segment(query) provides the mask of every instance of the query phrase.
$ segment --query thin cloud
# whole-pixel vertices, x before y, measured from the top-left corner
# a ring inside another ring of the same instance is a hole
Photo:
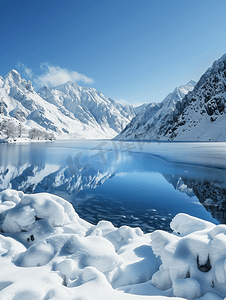
[[[40,66],[44,73],[36,77],[35,80],[36,84],[40,86],[46,85],[47,86],[56,86],[62,84],[63,84],[68,81],[79,82],[79,81],[90,84],[94,82],[94,80],[93,79],[86,76],[75,71],[69,71],[68,69],[64,68],[65,69],[58,67],[60,66],[54,66],[48,64],[48,63],[44,63]]]
[[[27,66],[22,63],[18,63],[18,68],[22,68],[25,73],[27,76],[27,77],[32,78],[34,74],[32,70],[27,67]]]

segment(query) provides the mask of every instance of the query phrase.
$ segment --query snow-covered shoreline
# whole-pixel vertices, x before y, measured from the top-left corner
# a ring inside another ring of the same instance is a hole
[[[217,225],[183,214],[178,214],[171,222],[172,234],[160,230],[145,234],[138,228],[132,228],[128,226],[117,228],[107,221],[101,221],[97,225],[93,225],[81,219],[74,210],[71,204],[60,197],[45,193],[29,195],[13,190],[6,190],[0,193],[0,214],[1,218],[0,253],[1,270],[0,275],[0,299],[70,299],[114,300],[157,299],[162,300],[167,298],[176,299],[184,298],[189,299],[215,300],[223,299],[226,295],[226,225]]]
[[[12,144],[25,143],[33,143],[48,142],[53,142],[53,140],[40,140],[36,139],[22,138],[18,138],[14,139],[0,139],[0,143]]]

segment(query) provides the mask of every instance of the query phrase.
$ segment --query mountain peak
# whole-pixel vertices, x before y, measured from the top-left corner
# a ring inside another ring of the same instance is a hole
[[[220,70],[224,70],[225,69],[226,57],[226,52],[225,54],[221,56],[222,57],[217,60],[215,60],[212,66],[213,68],[217,68],[215,67],[222,69]]]
[[[67,81],[66,84],[69,85],[78,86],[78,84],[76,82],[72,81]]]
[[[67,81],[66,83],[56,86],[55,88],[62,87],[72,87],[78,89],[80,86],[75,82],[71,81]]]
[[[143,114],[133,119],[121,133],[117,138],[126,139],[139,139],[189,141],[226,141],[226,104],[225,100],[226,82],[226,53],[221,58],[215,61],[209,69],[202,75],[197,84],[192,80],[176,89],[163,100],[159,109],[152,109],[149,105]]]
[[[194,86],[195,88],[196,82],[194,80],[190,80],[189,82],[185,84],[178,87],[177,86],[175,90],[186,89],[188,89],[188,91],[193,90]]]
[[[9,81],[13,81],[18,84],[20,81],[21,83],[21,77],[17,70],[13,69],[10,71],[9,71],[5,77],[5,78],[11,80]]]
[[[176,110],[176,106],[180,106],[183,99],[189,92],[193,90],[193,86],[196,84],[192,80],[188,83],[175,88],[173,92],[169,93],[162,102],[158,103],[151,103],[148,105],[134,118],[132,120],[126,127],[116,138],[123,139],[158,139],[158,130],[160,130],[162,125],[169,116],[173,116]]]
[[[191,80],[185,85],[194,87],[195,86],[197,82],[193,80]]]
[[[17,70],[13,69],[9,71],[8,74],[17,75],[18,76],[19,75],[20,76]]]
[[[26,128],[39,128],[40,130],[52,132],[58,138],[97,138],[112,138],[125,127],[135,114],[132,109],[117,105],[114,100],[110,100],[101,93],[92,88],[82,87],[75,82],[69,81],[56,87],[52,87],[44,86],[36,93],[33,89],[31,81],[23,79],[15,69],[12,69],[2,80],[0,76],[0,88],[1,102],[4,102],[4,118],[11,120],[16,124],[20,121],[25,123]],[[3,136],[7,135],[4,131]]]
[[[37,92],[38,94],[42,92],[46,92],[51,91],[51,88],[45,85],[44,86],[40,88]]]

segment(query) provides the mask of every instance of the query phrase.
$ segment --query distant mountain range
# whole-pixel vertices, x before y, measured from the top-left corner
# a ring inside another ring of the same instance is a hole
[[[165,98],[162,102],[158,103],[155,102],[148,105],[139,113],[132,120],[125,128],[116,138],[123,139],[149,139],[147,140],[159,139],[159,133],[163,124],[169,116],[173,114],[175,109],[176,103],[181,102],[186,94],[190,91],[192,91],[196,83],[197,82],[191,81],[187,84],[177,88]]]
[[[4,78],[0,76],[0,138],[6,136],[7,132],[14,131],[15,126],[22,132],[21,125],[27,130],[34,128],[54,134],[57,139],[104,139],[114,138],[118,139],[135,140],[186,141],[226,141],[226,53],[218,60],[203,74],[198,83],[191,81],[177,88],[160,103],[143,104],[136,108],[131,105],[123,105],[105,96],[94,88],[82,87],[73,82],[69,82],[52,88],[44,86],[38,92],[34,91],[31,82],[21,78],[17,70],[11,70]],[[6,125],[13,121],[14,127]]]
[[[226,141],[226,111],[225,107],[226,101],[226,53],[218,60],[214,62],[212,66],[203,74],[197,84],[192,80],[186,85],[175,89],[173,93],[169,94],[161,103],[152,103],[147,106],[145,110],[133,118],[132,120],[116,138],[129,140],[136,139],[149,140],[182,141]]]
[[[19,74],[16,70],[11,70],[4,78],[0,76],[0,124],[2,120],[12,121],[17,125],[20,123],[27,128],[36,128],[54,133],[57,138],[75,138],[79,139],[90,138],[112,138],[121,131],[136,114],[136,109],[131,105],[123,105],[109,98],[107,98],[100,92],[93,88],[80,87],[75,82],[68,82],[62,85],[53,88],[49,88],[45,86],[36,93],[33,88],[31,82],[21,78]]]

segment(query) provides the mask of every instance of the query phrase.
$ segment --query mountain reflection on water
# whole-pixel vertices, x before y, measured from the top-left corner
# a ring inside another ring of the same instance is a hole
[[[10,188],[28,193],[48,192],[61,196],[71,202],[79,216],[92,223],[96,223],[101,220],[108,220],[116,226],[126,225],[133,226],[139,226],[143,231],[147,232],[157,229],[169,230],[170,221],[178,212],[184,212],[217,223],[226,223],[226,180],[224,168],[219,169],[219,159],[215,169],[212,161],[211,166],[191,164],[191,157],[187,157],[182,161],[183,153],[187,148],[185,143],[176,147],[177,155],[173,152],[174,158],[169,156],[168,144],[158,145],[154,153],[145,151],[135,143],[124,143],[119,148],[119,144],[113,144],[111,151],[104,147],[106,142],[92,142],[64,142],[12,145],[0,145],[0,190]],[[200,147],[196,154],[201,154]],[[180,159],[175,163],[176,158]]]

